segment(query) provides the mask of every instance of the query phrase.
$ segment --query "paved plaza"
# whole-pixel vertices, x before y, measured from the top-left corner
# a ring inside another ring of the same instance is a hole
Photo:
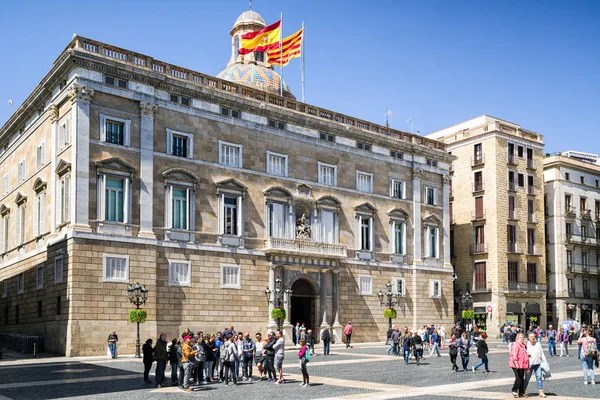
[[[260,381],[240,382],[238,387],[215,383],[197,388],[191,393],[184,393],[173,387],[157,389],[152,385],[144,384],[142,376],[143,368],[142,361],[125,355],[115,360],[97,357],[79,358],[55,358],[8,360],[0,360],[0,400],[51,399],[71,398],[84,399],[174,399],[194,397],[216,399],[266,399],[299,397],[305,399],[392,399],[427,396],[427,399],[454,399],[464,398],[487,399],[511,399],[510,389],[513,381],[513,373],[507,366],[508,350],[501,342],[491,342],[490,347],[490,374],[467,372],[452,373],[447,351],[442,351],[442,357],[426,358],[419,366],[412,361],[407,367],[401,359],[385,354],[386,345],[378,344],[357,344],[351,349],[334,346],[331,356],[316,355],[309,364],[312,386],[305,388],[299,386],[302,380],[297,363],[297,349],[287,350],[284,367],[286,384],[278,385]],[[544,388],[549,397],[559,399],[600,398],[600,386],[583,385],[581,368],[573,347],[569,358],[549,358],[553,377],[544,383]],[[534,377],[528,388],[529,397],[538,397]],[[479,360],[472,354],[470,366]],[[171,377],[167,367],[167,378]]]

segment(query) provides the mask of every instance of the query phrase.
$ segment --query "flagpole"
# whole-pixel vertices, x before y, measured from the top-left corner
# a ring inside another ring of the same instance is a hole
[[[280,47],[280,77],[281,75],[280,84],[280,95],[283,96],[283,56],[282,58],[283,51],[282,42],[283,22],[283,15],[281,11],[280,18],[281,22],[280,29],[280,39],[279,43]]]
[[[305,57],[304,53],[305,49],[305,32],[304,21],[302,21],[302,29],[301,50],[301,77],[302,97],[302,101],[304,104],[305,100]]]

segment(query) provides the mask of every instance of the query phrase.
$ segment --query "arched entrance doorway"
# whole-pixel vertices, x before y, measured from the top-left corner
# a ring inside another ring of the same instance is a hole
[[[297,321],[301,324],[304,323],[307,330],[312,329],[314,335],[315,329],[315,318],[316,314],[315,309],[315,292],[313,287],[310,282],[304,279],[298,279],[292,286],[291,306],[290,313],[290,322],[295,328]]]

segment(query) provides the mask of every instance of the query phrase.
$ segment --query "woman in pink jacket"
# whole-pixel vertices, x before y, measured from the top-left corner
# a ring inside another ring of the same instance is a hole
[[[509,367],[512,368],[515,376],[515,381],[512,388],[512,393],[514,398],[523,397],[525,394],[524,380],[526,371],[529,369],[529,359],[525,344],[524,333],[519,333],[514,344],[510,347],[509,363]]]

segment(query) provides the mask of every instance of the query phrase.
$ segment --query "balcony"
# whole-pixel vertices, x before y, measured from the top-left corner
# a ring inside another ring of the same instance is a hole
[[[519,220],[517,210],[513,209],[514,210],[509,209],[508,215],[508,219],[511,220]]]
[[[473,183],[473,193],[484,191],[484,184],[483,182]]]
[[[513,154],[508,154],[508,164],[513,165],[517,165],[517,161],[515,155]]]
[[[588,290],[584,290],[583,295],[583,297],[587,299],[591,298],[591,294],[590,289],[586,289]]]
[[[547,285],[539,283],[515,282],[511,282],[509,281],[507,287],[505,288],[509,291],[519,292],[532,293],[547,293]]]
[[[491,291],[491,287],[489,288],[488,289],[487,282],[479,282],[475,281],[472,288],[471,293],[484,293],[489,292]]]
[[[480,254],[484,254],[488,252],[487,245],[486,243],[475,243],[470,246],[470,254],[473,255]]]
[[[574,218],[576,217],[576,208],[571,206],[567,206],[565,209],[565,217]]]
[[[574,289],[568,289],[568,297],[575,297],[576,295],[576,293]]]
[[[535,164],[533,159],[527,159],[527,163],[526,168],[528,169],[535,170]]]
[[[588,246],[599,247],[600,245],[600,240],[597,238],[585,236],[570,234],[572,235],[567,235],[566,240],[568,244],[576,244],[584,246]]]
[[[518,243],[516,242],[508,242],[507,247],[507,252],[510,253],[518,253]]]
[[[508,191],[515,192],[516,192],[516,182],[512,181],[509,181],[508,184]]]
[[[480,221],[485,220],[485,210],[481,210],[472,213],[472,222],[476,221]]]
[[[265,254],[294,254],[312,256],[323,256],[335,258],[346,258],[347,254],[346,247],[341,245],[315,242],[309,240],[274,238],[268,238],[266,241],[266,245],[264,250]]]
[[[527,189],[527,194],[530,195],[535,195],[535,187],[533,186],[528,186]]]
[[[571,273],[583,274],[594,275],[600,275],[600,267],[596,265],[585,264],[577,263],[567,263],[567,271]]]
[[[538,256],[541,254],[538,254],[537,250],[537,246],[535,245],[528,245],[527,248],[527,254],[533,256]]]
[[[582,219],[591,220],[591,210],[587,209],[588,210],[582,210],[580,214],[580,218]]]
[[[472,156],[471,159],[471,166],[474,167],[480,166],[484,164],[484,156],[482,155],[475,157]]]

